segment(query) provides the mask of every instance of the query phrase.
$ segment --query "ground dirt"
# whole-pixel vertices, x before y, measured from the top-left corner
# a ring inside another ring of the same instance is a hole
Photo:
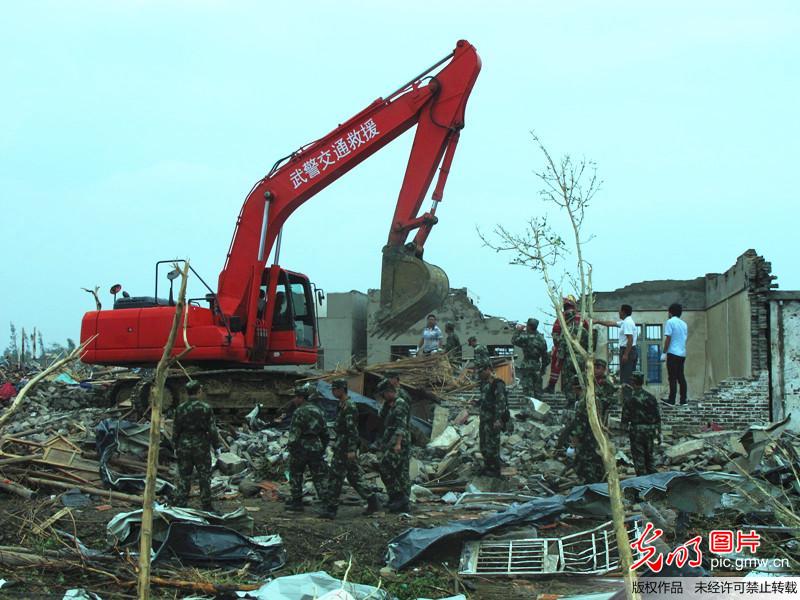
[[[303,513],[286,513],[280,500],[255,498],[244,501],[255,523],[253,535],[281,534],[287,554],[287,564],[275,576],[323,570],[341,579],[350,564],[349,581],[384,587],[401,599],[438,598],[463,592],[471,600],[531,599],[543,592],[556,593],[610,589],[613,585],[607,580],[564,581],[560,579],[537,581],[518,579],[489,580],[461,578],[456,575],[461,547],[459,543],[437,547],[435,555],[425,555],[418,563],[388,578],[380,578],[388,540],[410,527],[424,527],[452,520],[456,515],[441,511],[441,504],[418,505],[410,517],[382,512],[367,518],[361,515],[362,507],[353,499],[341,507],[336,521],[321,520],[315,516],[315,508],[309,505]],[[4,569],[0,577],[11,582],[0,588],[0,598],[61,598],[68,588],[82,588],[97,593],[103,600],[135,597],[135,588],[125,585],[134,579],[134,560],[120,560],[118,564],[104,566],[105,574],[79,568],[54,570],[39,568]],[[25,547],[40,554],[63,547],[53,534],[34,535],[34,523],[41,523],[63,507],[57,496],[30,501],[0,494],[0,545]],[[87,547],[102,550],[108,549],[106,525],[115,514],[138,508],[119,501],[93,498],[91,506],[73,510],[73,518],[62,519],[56,526],[77,536]],[[153,574],[167,578],[232,585],[263,582],[264,578],[228,571],[194,569],[169,563],[154,565]],[[152,598],[187,598],[192,592],[155,586]],[[232,510],[241,504],[241,499],[217,502],[219,509]],[[474,512],[461,518],[473,518]]]

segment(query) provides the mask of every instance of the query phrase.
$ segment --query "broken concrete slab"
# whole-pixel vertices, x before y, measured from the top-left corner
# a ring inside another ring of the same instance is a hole
[[[530,413],[533,418],[541,421],[545,420],[550,412],[551,408],[549,404],[531,397],[529,399],[530,403],[528,408],[529,408]]]
[[[449,417],[449,412],[446,408],[439,406],[435,406],[433,413],[433,418],[431,436],[431,440],[437,439],[444,431],[448,425]]]
[[[419,460],[412,456],[409,463],[409,478],[412,483],[419,477],[422,471],[422,464]]]
[[[231,452],[223,452],[217,458],[217,462],[216,466],[220,472],[226,475],[232,475],[244,471],[247,465],[246,460]]]
[[[448,452],[460,441],[461,437],[453,426],[448,425],[440,435],[428,444],[429,449],[440,454],[445,454]]]
[[[672,463],[680,462],[687,457],[702,452],[705,448],[705,441],[701,439],[691,439],[684,442],[672,446],[666,450],[665,455]]]
[[[566,469],[566,466],[561,462],[557,460],[551,459],[547,459],[540,464],[540,471],[547,473],[551,473],[558,476],[562,475]]]

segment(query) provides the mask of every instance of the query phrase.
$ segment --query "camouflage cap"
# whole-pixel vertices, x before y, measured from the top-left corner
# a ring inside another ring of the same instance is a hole
[[[336,378],[338,379],[334,379],[331,383],[331,388],[334,389],[340,389],[347,390],[347,382],[345,379],[341,378]]]
[[[492,368],[492,364],[490,361],[486,360],[482,360],[475,363],[475,369],[479,371],[481,371],[487,368],[491,369]]]
[[[641,384],[645,383],[644,382],[644,374],[640,371],[634,371],[631,376],[631,379],[632,383]]]
[[[396,391],[395,387],[391,383],[387,378],[383,378],[379,383],[376,389],[376,392],[381,394],[388,391]]]
[[[190,394],[194,394],[200,391],[202,387],[199,381],[195,380],[189,380],[185,385],[186,391]]]
[[[293,387],[293,396],[300,396],[305,398],[309,397],[313,390],[311,385],[307,383]]]
[[[477,337],[475,336],[471,336],[468,338],[468,342],[472,342],[473,341],[477,342]]]
[[[387,379],[396,378],[400,379],[400,374],[398,371],[394,370],[389,370],[384,372],[384,377]]]
[[[603,359],[595,358],[594,360],[594,364],[597,365],[604,367],[604,368],[607,367],[607,361]]]

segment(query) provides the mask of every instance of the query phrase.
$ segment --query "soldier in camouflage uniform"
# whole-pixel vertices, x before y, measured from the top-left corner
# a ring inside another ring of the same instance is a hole
[[[460,339],[455,332],[455,327],[453,323],[447,323],[445,326],[445,331],[447,335],[447,339],[445,343],[444,349],[448,354],[450,361],[455,365],[460,365],[462,358],[462,351]]]
[[[308,402],[308,398],[311,393],[311,386],[307,384],[294,389],[293,402],[296,406],[290,426],[288,443],[291,498],[286,502],[285,509],[301,513],[304,507],[302,502],[304,473],[307,466],[310,471],[318,498],[324,499],[328,467],[324,460],[324,454],[329,441],[329,434],[325,420],[321,410],[316,404]]]
[[[489,353],[486,345],[478,344],[476,336],[471,336],[468,340],[468,345],[473,348],[473,363],[477,369],[478,364],[490,361]]]
[[[210,482],[211,476],[211,447],[218,448],[222,443],[214,421],[213,412],[210,406],[204,399],[200,383],[193,380],[186,384],[187,398],[177,407],[173,425],[173,441],[176,451],[178,473],[179,477],[174,502],[175,506],[186,506],[191,486],[192,471],[197,471],[201,502],[204,510],[213,511]]]
[[[501,468],[500,455],[501,432],[505,429],[510,420],[505,383],[501,380],[493,376],[491,362],[485,361],[477,365],[480,381],[480,424],[479,428],[480,442],[480,450],[484,460],[484,466],[483,473],[494,476],[499,477]]]
[[[661,420],[658,401],[653,395],[643,389],[644,377],[641,372],[636,371],[631,376],[632,389],[629,393],[623,394],[623,401],[621,423],[628,430],[631,448],[631,455],[637,476],[656,473],[653,457],[655,440],[661,437]]]
[[[575,462],[575,471],[585,484],[600,482],[604,480],[606,475],[604,466],[599,453],[599,447],[590,426],[588,412],[583,391],[576,374],[572,382],[575,393],[579,394],[579,401],[576,407],[575,416],[558,438],[571,439],[576,451]],[[603,360],[596,359],[594,363],[595,389],[596,405],[600,422],[606,427],[609,412],[617,397],[617,391],[615,387],[607,378],[607,363]]]
[[[559,339],[558,351],[559,357],[563,362],[561,369],[562,389],[567,401],[567,406],[573,406],[580,396],[580,390],[576,390],[571,384],[576,376],[576,370],[568,346],[568,335],[561,335]],[[589,338],[588,323],[582,320],[575,311],[569,310],[564,313],[564,319],[568,326],[569,337],[573,339],[579,336],[580,345],[587,351],[589,346]],[[585,372],[585,359],[575,352],[578,363],[578,368]]]
[[[358,429],[358,410],[355,403],[347,396],[347,382],[343,379],[335,379],[331,385],[333,395],[339,400],[338,411],[334,428],[336,439],[333,449],[333,456],[327,490],[326,505],[320,516],[324,518],[334,519],[337,512],[339,499],[345,478],[359,495],[367,501],[367,507],[363,514],[368,515],[378,511],[380,506],[377,496],[373,490],[367,487],[363,480],[363,475],[358,462],[358,450],[360,446],[360,439]]]
[[[388,510],[393,513],[408,512],[410,508],[409,503],[411,485],[409,475],[410,451],[411,443],[409,426],[410,420],[410,405],[398,395],[396,388],[387,380],[382,380],[377,390],[383,399],[385,408],[384,430],[380,445],[381,449],[380,471],[381,477],[389,497]]]
[[[511,339],[512,344],[522,349],[524,357],[517,368],[523,392],[527,395],[532,395],[537,398],[541,398],[543,390],[542,383],[542,378],[547,369],[548,357],[547,345],[544,336],[537,331],[539,321],[530,317],[526,326],[519,325]]]

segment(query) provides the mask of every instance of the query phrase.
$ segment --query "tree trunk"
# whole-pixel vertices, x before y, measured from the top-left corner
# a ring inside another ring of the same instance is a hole
[[[627,598],[638,599],[640,594],[633,592],[634,583],[637,579],[636,572],[631,570],[632,561],[632,553],[625,525],[625,512],[616,460],[616,453],[613,444],[608,437],[600,421],[596,404],[594,369],[594,357],[590,351],[586,363],[586,401],[590,427],[599,447],[602,459],[608,478],[609,499],[620,558],[620,567],[625,581]]]
[[[141,527],[138,584],[138,600],[150,600],[150,558],[152,543],[152,528],[153,510],[160,443],[160,433],[164,388],[170,366],[190,349],[188,343],[180,356],[173,359],[171,356],[181,319],[185,309],[185,296],[190,262],[186,261],[182,273],[182,279],[172,327],[156,370],[155,379],[150,391],[151,411],[148,455]]]

